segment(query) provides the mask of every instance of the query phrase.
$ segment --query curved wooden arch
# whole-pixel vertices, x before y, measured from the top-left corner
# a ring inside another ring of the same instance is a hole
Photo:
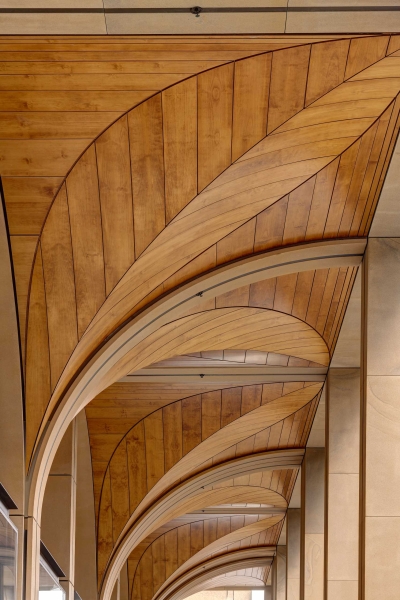
[[[271,565],[276,549],[275,545],[268,547],[263,547],[239,550],[231,552],[209,559],[194,567],[189,571],[180,576],[175,582],[170,584],[163,592],[155,597],[161,600],[182,600],[188,596],[197,592],[205,588],[206,582],[224,574],[233,572],[237,570],[262,566]]]
[[[243,543],[248,540],[245,544],[246,547],[253,546],[251,547],[262,545],[261,541],[254,542],[250,541],[251,536],[259,534],[275,526],[283,520],[284,515],[274,515],[266,518],[259,517],[258,521],[245,525],[217,538],[214,542],[206,545],[178,567],[155,591],[153,598],[163,598],[164,593],[168,594],[168,590],[175,580],[185,573],[212,556],[218,553],[219,554],[233,550],[235,545],[241,542]],[[148,548],[147,553],[151,552],[151,547]]]
[[[120,522],[117,532],[121,535],[151,507],[155,506],[156,501],[163,497],[166,492],[198,471],[202,472],[212,461],[216,457],[228,449],[233,447],[235,457],[237,444],[253,436],[301,409],[314,399],[321,390],[322,385],[317,383],[302,388],[274,399],[238,417],[202,441],[180,459],[177,455],[174,463],[158,481],[154,479],[151,486],[147,485],[147,489],[143,489],[140,477],[141,471],[133,468],[130,472],[129,480],[129,488],[135,490],[136,501],[126,513],[122,508],[124,490],[107,486],[103,488],[99,504],[99,537],[102,538],[102,527],[109,528],[109,520],[107,516],[110,505],[114,511],[120,511]],[[133,465],[143,457],[139,454],[141,425],[137,425],[134,429],[139,430],[138,434],[131,436],[131,444],[127,446],[121,444],[122,456],[122,464],[126,465],[128,461]],[[115,469],[118,474],[120,459],[120,451],[116,449],[107,471]],[[149,417],[149,435],[155,435],[154,431],[157,426],[153,418]],[[155,436],[153,453],[160,450],[160,441]],[[114,495],[117,499],[117,505],[114,509],[112,499]],[[99,572],[102,568],[99,555]],[[178,419],[176,414],[173,418]],[[125,486],[125,497],[127,491]]]
[[[134,547],[152,531],[177,516],[201,508],[214,502],[219,497],[223,502],[227,495],[226,488],[208,489],[219,482],[262,471],[281,469],[296,469],[300,466],[305,450],[299,449],[262,453],[232,460],[210,468],[178,485],[155,502],[138,518],[130,520],[122,532],[109,561],[103,579],[101,594],[101,598],[107,598],[112,591],[114,584],[123,565]],[[263,503],[266,492],[265,488],[260,488],[259,502]],[[243,501],[249,501],[248,489],[244,485],[243,496]],[[286,501],[280,495],[278,501],[282,507],[286,507]],[[235,497],[236,492],[231,493]]]

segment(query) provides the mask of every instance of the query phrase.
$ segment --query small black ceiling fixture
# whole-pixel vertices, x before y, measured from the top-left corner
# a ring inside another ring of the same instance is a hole
[[[200,17],[200,13],[202,12],[202,8],[199,6],[195,6],[190,8],[190,12],[196,16],[196,17]]]

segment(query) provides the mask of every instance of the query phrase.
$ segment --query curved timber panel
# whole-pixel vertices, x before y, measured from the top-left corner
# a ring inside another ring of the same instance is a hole
[[[228,118],[235,103],[246,102],[233,80],[233,66],[225,65],[177,84],[163,92],[162,115],[157,94],[119,120],[84,153],[68,176],[51,209],[39,242],[44,269],[37,275],[46,281],[44,310],[47,315],[49,347],[37,352],[35,335],[29,334],[27,351],[39,364],[27,364],[27,388],[37,390],[27,405],[44,406],[48,395],[48,380],[53,390],[80,337],[80,343],[60,385],[60,392],[77,369],[106,337],[143,305],[164,291],[164,282],[193,260],[194,272],[186,272],[186,278],[196,275],[196,259],[215,254],[218,260],[232,260],[217,245],[241,226],[255,227],[258,216],[271,205],[288,196],[288,204],[313,211],[311,235],[318,237],[364,233],[375,201],[389,148],[388,143],[397,119],[397,111],[391,103],[399,91],[396,78],[380,77],[375,65],[374,78],[340,84],[341,76],[332,84],[338,86],[304,108],[304,98],[314,75],[299,79],[290,90],[293,61],[307,64],[312,56],[310,44],[294,51],[290,49],[277,52],[269,73],[267,68],[262,71],[267,79],[271,76],[268,122],[255,128],[260,132],[235,153],[246,151],[246,146],[269,134],[232,167],[232,139],[238,130]],[[333,204],[343,204],[343,231],[335,216],[318,219],[323,211],[317,201],[299,199],[297,187],[304,185],[300,195],[310,199],[310,180],[331,176],[336,160],[339,184],[332,192]],[[156,222],[150,227],[132,198],[145,198],[145,193],[135,191],[135,172],[146,173],[144,188],[157,190],[157,181],[165,180],[164,190],[160,189],[160,211],[154,210]],[[370,175],[352,179],[350,197],[346,167],[353,164]],[[43,298],[30,294],[30,318],[43,311]],[[355,92],[365,102],[358,107],[357,119],[343,106],[354,101]],[[346,138],[339,138],[338,111],[346,116]],[[41,389],[28,382],[38,367],[43,372]],[[291,243],[304,233],[296,226],[293,234],[288,220],[286,238]],[[245,80],[252,61],[260,58],[247,58],[240,67]],[[108,161],[108,156],[125,154],[129,148],[131,160]],[[124,208],[124,220],[111,202],[116,196]],[[291,141],[301,128],[302,144],[295,147]],[[122,236],[117,249],[112,242],[116,231]],[[361,191],[365,181],[371,181],[371,190]],[[287,108],[280,98],[291,98],[292,105]],[[144,231],[152,233],[147,241],[139,238]],[[29,433],[29,448],[34,443],[35,431]],[[259,111],[265,111],[260,90]],[[384,72],[387,58],[378,62]],[[170,115],[179,122],[170,127]],[[313,98],[319,97],[314,84]],[[57,273],[66,273],[61,282]],[[164,144],[160,147],[161,127]],[[91,223],[89,236],[85,225]],[[142,125],[129,124],[132,119]],[[136,238],[135,228],[142,233]],[[127,140],[129,127],[133,133]],[[227,168],[218,178],[218,171]],[[250,253],[254,251],[246,241]]]

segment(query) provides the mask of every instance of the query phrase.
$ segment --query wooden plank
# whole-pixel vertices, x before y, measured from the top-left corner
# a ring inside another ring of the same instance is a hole
[[[307,227],[315,185],[316,177],[312,177],[302,185],[292,192],[289,196],[283,239],[283,244],[292,244],[304,241]]]
[[[311,46],[307,45],[301,47],[282,50],[273,53],[271,75],[270,95],[268,117],[267,132],[270,133],[291,117],[301,110],[304,106],[305,94],[310,53]]]
[[[62,181],[62,177],[3,177],[2,180],[6,206],[8,223],[10,235],[39,235],[52,201]]]
[[[236,388],[222,390],[221,407],[221,427],[224,427],[241,416],[242,387],[238,387]]]
[[[111,484],[112,504],[113,538],[115,544],[130,515],[129,483],[128,479],[127,458],[127,452],[126,441],[124,438],[116,448],[110,463],[109,468]]]
[[[102,223],[99,195],[99,187],[95,147],[92,144],[82,156],[68,176],[66,183],[72,240],[78,323],[78,336],[82,336],[86,328],[104,301],[106,296],[105,291],[104,254],[103,248]]]
[[[197,194],[197,79],[193,77],[162,92],[165,178],[166,222],[169,223],[188,203]]]
[[[285,196],[270,207],[258,214],[256,218],[256,225],[254,251],[257,252],[270,249],[279,246],[282,242],[284,228],[289,197]]]
[[[318,44],[312,44],[306,94],[306,98],[305,107],[325,94],[338,85],[343,82],[350,42],[349,40],[339,40]]]
[[[187,74],[171,73],[161,73],[155,74],[145,73],[134,74],[128,73],[121,74],[117,73],[97,74],[92,73],[63,75],[57,74],[33,74],[29,73],[22,75],[14,74],[10,75],[0,74],[0,91],[14,90],[19,91],[35,90],[46,91],[114,91],[137,91],[141,90],[150,91],[159,91],[186,78]]]
[[[328,214],[323,237],[337,237],[339,227],[353,174],[360,146],[360,140],[354,144],[341,156],[337,175]]]
[[[37,434],[51,391],[49,349],[46,303],[41,250],[40,246],[36,256],[32,277],[31,290],[29,302],[29,317],[27,329],[26,368],[26,412],[27,416],[26,423],[26,460],[28,464]]]
[[[238,257],[243,257],[252,253],[254,249],[254,244],[256,220],[255,217],[236,229],[217,243],[217,264],[221,264]]]
[[[266,136],[269,87],[272,55],[266,54],[235,62],[234,81],[233,123],[232,144],[232,161],[236,160],[259,141]]]
[[[41,238],[43,264],[47,306],[48,324],[50,348],[51,378],[52,390],[54,388],[61,373],[78,341],[75,287],[71,237],[65,184],[58,194],[49,213]]]
[[[26,140],[22,143],[18,140],[0,140],[0,171],[2,176],[19,177],[36,177],[59,176],[64,177],[75,162],[91,141],[90,139],[75,139],[71,140]]]
[[[249,298],[250,286],[243,286],[241,287],[216,297],[215,302],[215,308],[231,307],[236,306],[248,306]]]
[[[243,415],[260,406],[261,402],[262,386],[260,385],[255,385],[251,386],[243,386],[242,391],[242,395],[241,414]]]
[[[166,571],[165,564],[166,556],[168,553],[168,548],[165,547],[165,541],[164,536],[161,536],[153,542],[151,546],[152,562],[153,586],[154,593],[158,590],[164,582],[166,578]]]
[[[233,64],[228,64],[205,72],[197,77],[198,109],[198,180],[197,189],[198,193],[202,190],[224,170],[231,164],[232,120],[233,92]]]
[[[137,258],[165,226],[164,173],[161,95],[158,94],[131,111],[128,116],[130,144],[130,151],[132,170],[132,186],[134,201],[135,251]]]
[[[352,39],[350,43],[350,48],[346,68],[345,79],[347,79],[376,62],[385,57],[389,41],[389,36],[377,36],[373,37]]]
[[[113,548],[113,533],[112,510],[111,484],[109,471],[107,471],[103,484],[100,512],[101,512],[101,517],[99,520],[97,542],[98,582],[100,582],[106,566],[107,560]]]
[[[218,522],[217,519],[208,519],[204,521],[204,547],[205,547],[217,540],[217,526]]]
[[[0,73],[12,75],[19,74],[53,75],[58,74],[64,75],[75,74],[121,74],[126,74],[141,73],[148,74],[152,73],[157,74],[163,73],[194,74],[207,69],[219,66],[224,63],[222,61],[205,60],[201,61],[193,60],[176,60],[170,61],[166,60],[150,61],[121,61],[117,62],[111,61],[90,61],[86,60],[82,61],[33,61],[11,61],[7,62],[3,60],[0,63]]]
[[[154,593],[153,576],[153,565],[151,547],[150,551],[146,551],[143,555],[140,562],[140,580],[141,600],[151,600]]]
[[[135,426],[126,436],[127,452],[127,456],[129,479],[130,512],[133,512],[147,492],[147,478],[146,455],[145,439],[144,422],[142,421]]]
[[[202,440],[204,440],[221,428],[221,391],[216,391],[202,394],[202,406],[201,410],[202,420]]]
[[[192,556],[204,548],[204,521],[198,521],[198,522],[194,522],[190,524],[190,555]]]
[[[295,293],[293,305],[292,310],[292,315],[300,319],[305,320],[310,297],[313,280],[315,275],[315,271],[306,271],[298,274]]]
[[[60,112],[73,111],[84,112],[99,111],[126,112],[150,96],[154,93],[150,91],[121,91],[117,92],[105,91],[9,91],[3,91],[2,96],[1,111],[24,112],[35,112],[39,111]]]
[[[199,395],[182,400],[182,411],[183,445],[183,455],[185,455],[201,442],[202,437],[201,430],[201,396]]]
[[[339,272],[339,268],[329,269],[328,276],[326,282],[317,321],[315,327],[318,332],[322,335],[324,330],[332,300]]]
[[[165,458],[165,471],[167,471],[180,460],[183,454],[183,446],[182,413],[181,402],[178,401],[167,406],[162,409],[163,419],[164,450]]]
[[[329,270],[327,269],[318,269],[315,273],[310,299],[308,306],[306,318],[306,322],[315,328],[317,321],[321,303],[322,299],[322,296]]]
[[[167,551],[165,554],[165,572],[166,578],[170,577],[175,571],[178,567],[178,542],[177,529],[173,529],[165,534],[165,544]]]
[[[273,308],[276,289],[277,278],[272,278],[251,284],[250,288],[249,307],[258,307],[271,309]]]
[[[19,324],[22,356],[24,357],[25,351],[25,336],[26,318],[28,298],[28,293],[35,252],[38,240],[37,236],[15,236],[10,236],[13,266],[15,279],[15,285],[17,297]]]
[[[163,430],[163,420],[162,409],[148,416],[144,421],[145,433],[146,459],[147,471],[147,483],[148,489],[151,489],[164,474],[165,470],[164,465],[164,453]]]
[[[120,116],[120,112],[85,112],[76,110],[72,112],[58,112],[49,110],[42,112],[0,112],[0,139],[35,139],[37,140],[51,138],[59,139],[90,138],[95,138],[108,126]]]
[[[338,157],[324,169],[317,174],[307,226],[305,240],[312,240],[321,238],[326,221],[337,174],[340,159]]]
[[[191,555],[190,550],[190,524],[186,524],[186,525],[179,527],[177,531],[178,537],[178,565],[180,566],[189,559]]]
[[[293,306],[294,298],[295,291],[297,282],[297,273],[292,273],[292,274],[281,276],[277,278],[276,289],[274,301],[274,310],[276,310],[290,314],[291,314]]]
[[[95,145],[101,210],[101,221],[103,238],[106,296],[110,292],[134,261],[135,257],[133,222],[133,205],[130,167],[128,121],[126,116],[120,119],[100,136]]]

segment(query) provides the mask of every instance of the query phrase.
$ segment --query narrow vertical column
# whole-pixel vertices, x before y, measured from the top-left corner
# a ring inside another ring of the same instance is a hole
[[[276,561],[276,600],[286,600],[286,571],[287,567],[286,562],[286,555],[287,553],[286,546],[279,546],[279,544],[277,548]]]
[[[287,591],[287,600],[299,600],[300,596],[300,557],[301,535],[301,508],[289,508],[287,512],[287,560],[286,569]]]
[[[65,574],[65,578],[61,578],[60,582],[66,591],[66,600],[72,600],[74,595],[75,544],[76,469],[76,427],[74,421],[69,427],[60,445],[52,465],[45,492],[42,513],[41,539],[53,556]]]
[[[300,600],[321,600],[324,596],[324,502],[325,448],[307,448],[303,462],[302,473],[301,544],[300,593]]]
[[[362,394],[363,405],[361,429],[362,438],[361,509],[361,567],[360,580],[362,600],[374,600],[379,597],[388,600],[397,600],[399,596],[400,580],[400,404],[400,238],[373,238],[369,240],[364,264],[363,297]]]
[[[325,543],[326,561],[326,600],[358,600],[359,536],[359,472],[360,450],[360,370],[356,368],[334,368],[329,371],[327,385],[326,415],[327,421],[326,450],[326,501],[327,527]]]

